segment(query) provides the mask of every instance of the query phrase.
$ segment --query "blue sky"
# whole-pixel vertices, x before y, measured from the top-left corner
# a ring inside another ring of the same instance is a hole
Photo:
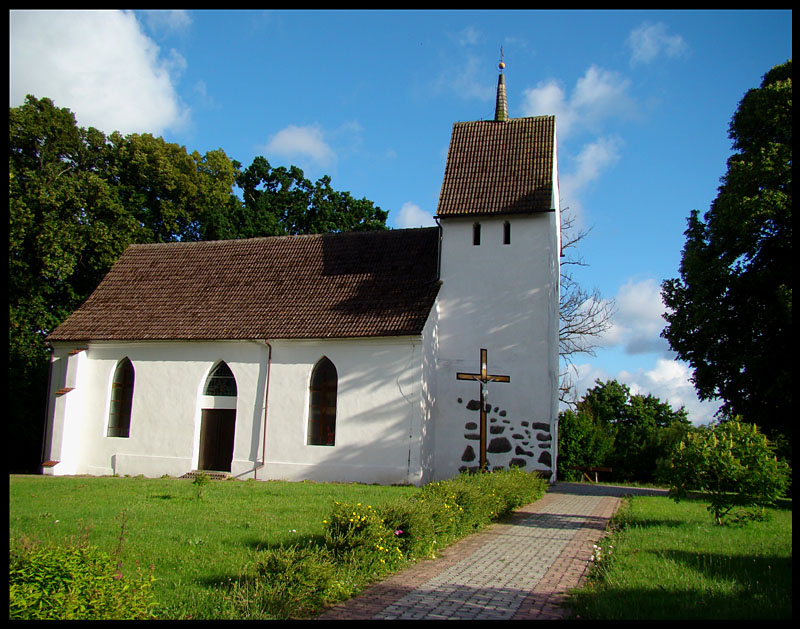
[[[692,209],[708,210],[731,152],[727,126],[741,98],[771,67],[792,57],[792,11],[89,11],[60,13],[10,11],[10,106],[18,106],[28,92],[73,110],[80,126],[95,126],[104,131],[151,133],[201,152],[219,148],[246,166],[260,154],[274,166],[296,164],[313,180],[329,173],[334,188],[367,198],[388,211],[391,227],[432,225],[453,122],[492,118],[500,50],[503,46],[510,116],[556,114],[562,204],[589,233],[579,250],[587,265],[577,273],[582,285],[616,301],[615,321],[594,357],[577,357],[575,380],[581,393],[597,379],[617,378],[637,392],[653,394],[677,407],[685,404],[695,424],[709,421],[718,404],[697,402],[686,365],[677,362],[659,335],[663,325],[659,283],[677,275],[687,217]]]

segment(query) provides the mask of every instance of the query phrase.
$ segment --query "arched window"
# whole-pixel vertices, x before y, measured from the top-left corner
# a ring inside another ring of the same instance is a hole
[[[336,368],[327,357],[322,357],[312,371],[310,383],[308,435],[308,445],[328,445],[333,446],[335,441],[337,391],[337,382],[338,378]]]
[[[237,390],[236,380],[229,366],[221,360],[211,370],[205,382],[202,401],[200,435],[198,458],[198,469],[225,472],[231,472],[235,445]]]
[[[112,385],[107,436],[112,437],[129,437],[134,379],[134,371],[131,361],[126,357],[118,363],[114,375]]]
[[[204,395],[213,396],[220,396],[237,397],[237,387],[234,375],[228,366],[225,362],[220,362],[211,372],[207,378],[204,390]]]
[[[481,237],[481,227],[480,223],[473,223],[473,245],[478,246],[480,245]]]

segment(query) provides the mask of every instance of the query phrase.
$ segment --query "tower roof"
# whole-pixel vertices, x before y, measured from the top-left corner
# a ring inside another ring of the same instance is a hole
[[[500,73],[498,77],[498,83],[496,100],[495,121],[500,122],[504,122],[508,120],[507,100],[504,76],[502,71],[506,65],[501,61],[499,65]]]
[[[447,217],[531,213],[549,211],[553,208],[554,163],[555,155],[555,116],[538,116],[534,117],[486,121],[464,122],[454,124],[437,212],[437,217]]]

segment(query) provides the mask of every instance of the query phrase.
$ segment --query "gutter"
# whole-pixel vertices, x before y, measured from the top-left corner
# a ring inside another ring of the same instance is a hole
[[[269,394],[269,388],[271,377],[271,370],[272,348],[271,344],[266,340],[262,341],[269,349],[268,358],[266,380],[265,393],[264,416],[262,436],[262,451],[260,464],[257,462],[253,470],[254,474],[254,480],[257,480],[257,471],[265,467],[266,459],[266,439],[267,425]]]

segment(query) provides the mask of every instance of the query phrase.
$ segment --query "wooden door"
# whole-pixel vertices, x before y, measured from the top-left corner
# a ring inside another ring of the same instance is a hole
[[[202,415],[199,462],[198,466],[200,470],[230,472],[233,453],[236,409],[202,409]]]

